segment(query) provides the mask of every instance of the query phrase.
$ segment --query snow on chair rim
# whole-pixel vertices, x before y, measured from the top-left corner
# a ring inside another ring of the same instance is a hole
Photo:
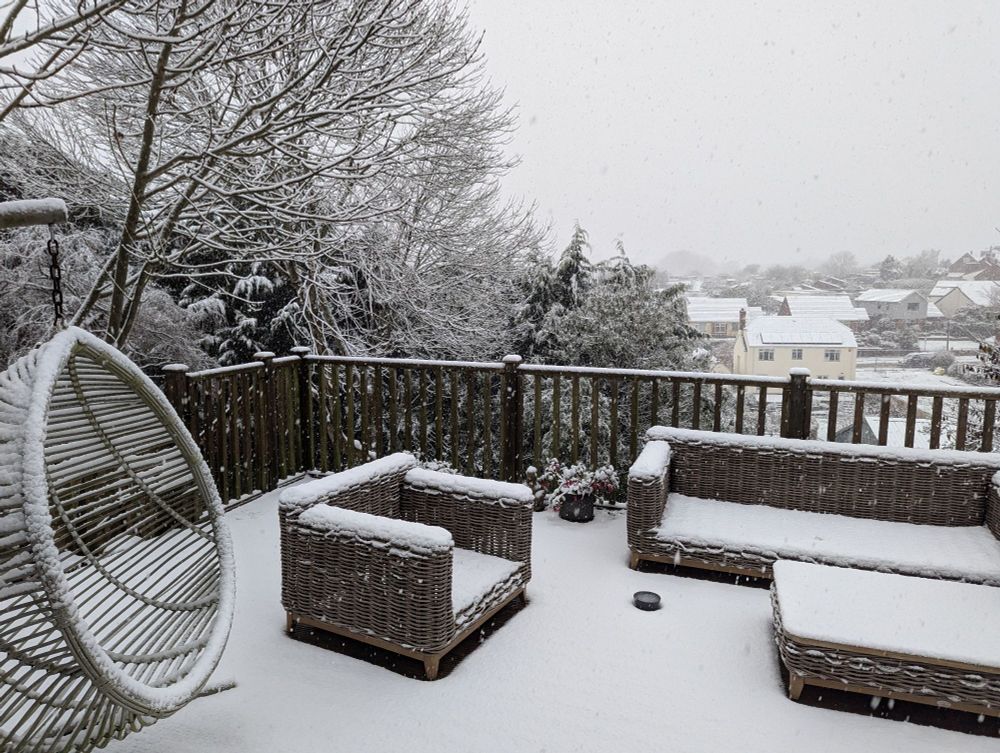
[[[220,659],[232,622],[235,580],[231,543],[217,489],[194,441],[158,388],[123,354],[87,332],[71,326],[0,373],[0,611],[0,750],[85,751],[176,711],[199,694]]]

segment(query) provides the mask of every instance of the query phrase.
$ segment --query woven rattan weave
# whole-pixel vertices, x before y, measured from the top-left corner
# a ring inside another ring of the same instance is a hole
[[[0,666],[0,751],[86,751],[170,714],[199,694],[219,660],[232,620],[234,577],[230,545],[217,492],[196,446],[163,396],[138,368],[116,350],[82,330],[70,327],[11,366],[0,378]]]
[[[452,603],[452,550],[448,547],[430,550],[401,539],[360,536],[351,531],[321,532],[298,522],[305,507],[282,500],[280,511],[282,578],[282,602],[287,613],[289,630],[297,622],[351,637],[423,661],[428,679],[436,679],[440,659],[492,615],[523,593],[530,576],[532,497],[526,489],[526,498],[512,499],[499,495],[468,494],[424,480],[412,483],[406,481],[406,466],[392,473],[371,476],[355,486],[341,488],[316,502],[401,520],[443,527],[452,535],[454,546],[520,563],[514,574],[488,591],[456,615]]]
[[[863,647],[821,645],[787,634],[782,623],[781,606],[773,586],[771,590],[775,637],[781,660],[789,671],[789,695],[794,701],[798,698],[804,685],[813,685],[1000,717],[1000,667],[961,666],[922,657],[889,656]],[[933,604],[913,606],[934,609]]]
[[[891,452],[877,447],[832,445],[825,450],[819,442],[783,439],[769,440],[703,432],[653,427],[647,436],[670,443],[670,461],[661,476],[628,477],[627,536],[634,568],[641,559],[769,578],[776,552],[730,547],[709,548],[695,541],[659,539],[654,531],[663,518],[668,492],[699,498],[888,521],[945,526],[985,525],[1000,538],[1000,492],[992,481],[1000,465],[996,454],[945,451]]]

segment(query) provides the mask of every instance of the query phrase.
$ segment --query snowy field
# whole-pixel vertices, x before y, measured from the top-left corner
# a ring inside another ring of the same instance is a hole
[[[280,603],[276,494],[271,494],[231,513],[239,575],[239,594],[234,632],[217,677],[235,677],[238,688],[199,700],[176,715],[107,748],[111,751],[171,753],[421,752],[624,751],[675,750],[690,753],[816,751],[934,751],[996,751],[997,740],[950,730],[794,703],[786,699],[771,634],[769,594],[766,590],[658,573],[638,573],[628,570],[624,518],[603,514],[587,525],[565,523],[550,513],[536,514],[530,603],[456,665],[443,664],[446,676],[432,683],[406,677],[391,670],[287,637]],[[656,613],[643,613],[630,606],[631,593],[645,588],[661,593],[665,607]],[[983,724],[995,732],[995,720]]]
[[[856,379],[860,381],[877,381],[900,386],[921,387],[962,386],[971,387],[968,383],[954,377],[946,375],[937,375],[928,369],[912,369],[892,367],[868,368],[860,365],[857,370]]]

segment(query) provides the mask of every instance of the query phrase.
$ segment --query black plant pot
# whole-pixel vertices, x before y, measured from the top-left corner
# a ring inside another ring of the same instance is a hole
[[[573,522],[588,522],[594,520],[594,500],[593,495],[567,495],[563,497],[560,507],[559,515],[562,519]]]

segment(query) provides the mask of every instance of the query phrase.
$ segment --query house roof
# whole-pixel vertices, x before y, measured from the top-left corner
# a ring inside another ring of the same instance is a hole
[[[781,345],[809,347],[857,347],[855,336],[848,327],[832,319],[817,317],[773,316],[761,316],[748,323],[746,330],[747,343],[751,347],[763,347]]]
[[[943,318],[944,316],[943,312],[938,308],[934,302],[928,300],[927,309],[927,318]]]
[[[944,279],[938,281],[930,293],[930,297],[935,300],[942,298],[956,288],[960,290],[973,303],[980,306],[986,306],[992,303],[995,295],[1000,295],[1000,282],[987,280],[962,280]]]
[[[686,296],[689,322],[738,322],[740,309],[746,309],[748,321],[762,314],[762,308],[748,306],[746,298],[721,298]]]
[[[855,297],[855,301],[874,302],[898,303],[915,294],[919,295],[916,290],[908,289],[901,289],[888,288],[884,289],[871,289],[863,291]]]
[[[845,295],[790,295],[785,297],[791,316],[796,317],[813,317],[828,318],[840,321],[869,321],[869,315],[864,308],[854,306],[849,296]]]

